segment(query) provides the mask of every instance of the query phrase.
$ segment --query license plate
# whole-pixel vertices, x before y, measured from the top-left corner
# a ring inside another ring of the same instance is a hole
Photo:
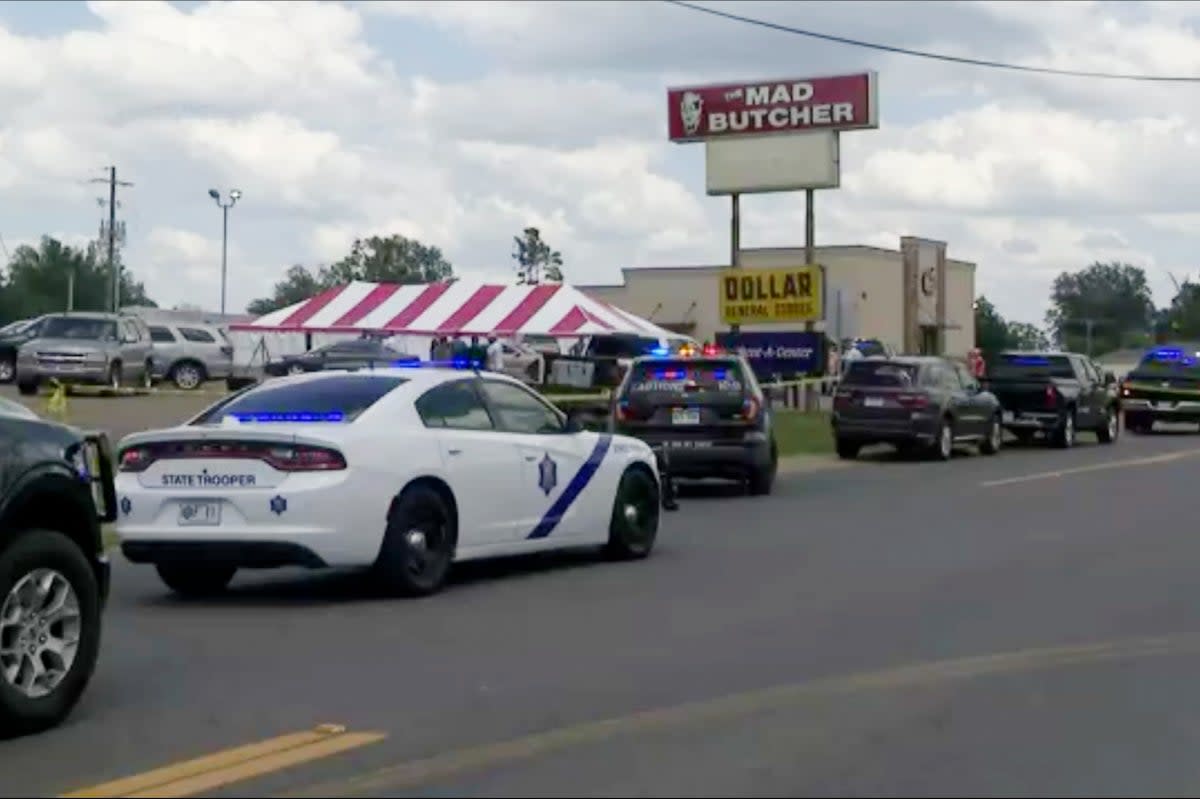
[[[699,424],[700,418],[699,410],[695,409],[685,409],[677,408],[672,410],[672,424],[679,425],[695,425]]]
[[[668,442],[667,447],[674,449],[711,448],[714,442],[708,441],[677,440]]]
[[[216,526],[220,524],[221,512],[221,504],[216,501],[189,501],[180,503],[178,514],[178,526]]]
[[[884,400],[880,397],[866,397],[864,400],[864,407],[884,407]]]
[[[1011,423],[1014,419],[1014,413],[1011,411],[1003,411],[1002,416],[1004,423]]]

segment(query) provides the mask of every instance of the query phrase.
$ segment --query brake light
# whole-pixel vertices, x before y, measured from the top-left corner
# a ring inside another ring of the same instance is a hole
[[[1128,381],[1122,381],[1120,387],[1121,395],[1127,397],[1131,395],[1131,389],[1129,385]]]
[[[841,409],[851,406],[852,392],[845,389],[838,389],[834,395],[834,408]]]
[[[703,354],[706,356],[710,356],[717,355],[719,352],[716,346],[712,345],[706,345],[703,349]]]
[[[929,398],[923,394],[899,394],[896,398],[899,404],[910,409],[921,409],[929,406]]]
[[[756,419],[761,410],[761,404],[757,398],[751,397],[744,400],[742,414],[744,419],[748,421],[752,421]]]
[[[347,465],[343,455],[336,450],[315,446],[260,443],[256,442],[182,442],[135,447],[122,451],[118,469],[123,472],[143,472],[157,460],[225,459],[260,460],[279,471],[289,472],[330,471],[347,469]]]
[[[617,421],[625,422],[632,421],[638,421],[645,418],[644,414],[639,410],[632,407],[628,400],[622,400],[616,405],[615,414]]]
[[[1058,402],[1058,393],[1056,388],[1049,384],[1045,389],[1045,405],[1051,408],[1056,407]]]

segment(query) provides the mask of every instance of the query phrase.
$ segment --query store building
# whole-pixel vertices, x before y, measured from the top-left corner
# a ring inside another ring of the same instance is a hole
[[[814,325],[833,339],[876,338],[899,352],[937,354],[964,357],[975,344],[974,308],[976,267],[974,263],[946,258],[946,243],[914,237],[902,237],[898,251],[860,245],[816,247],[814,260],[825,268],[824,321]],[[713,340],[716,333],[728,330],[719,311],[720,273],[729,266],[624,268],[622,285],[578,286],[582,291],[666,328],[704,340]],[[748,270],[804,266],[804,248],[765,248],[741,250],[740,267]],[[796,325],[743,325],[745,332],[797,329]]]

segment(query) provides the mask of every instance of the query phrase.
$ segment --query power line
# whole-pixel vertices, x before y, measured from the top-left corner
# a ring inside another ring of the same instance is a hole
[[[1071,77],[1166,83],[1200,83],[1200,76],[1165,76],[1138,74],[1096,72],[1038,67],[948,55],[869,42],[826,34],[739,15],[701,6],[682,0],[663,0],[664,2],[690,10],[754,26],[826,41],[914,57],[973,66],[985,67],[1023,72]]]

